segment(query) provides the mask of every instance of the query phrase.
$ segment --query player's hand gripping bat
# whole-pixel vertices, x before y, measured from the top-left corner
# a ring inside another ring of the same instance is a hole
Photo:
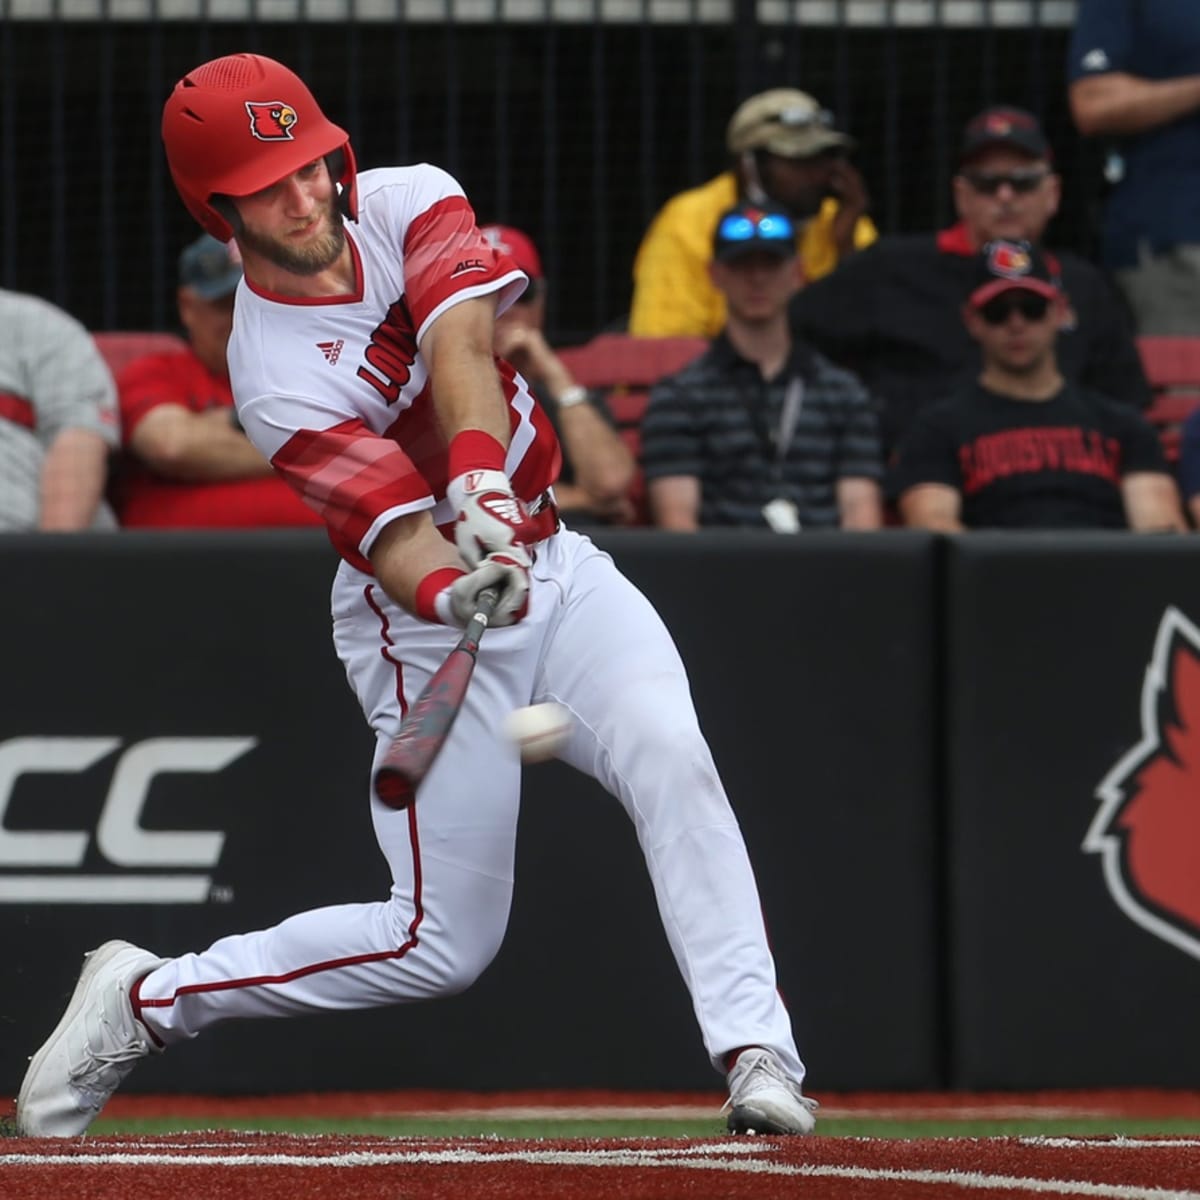
[[[500,593],[496,588],[485,588],[479,593],[474,614],[466,625],[461,639],[433,675],[410,709],[375,773],[374,786],[381,801],[395,809],[405,809],[412,803],[417,788],[440,751],[458,714],[474,669],[480,640],[495,610]]]

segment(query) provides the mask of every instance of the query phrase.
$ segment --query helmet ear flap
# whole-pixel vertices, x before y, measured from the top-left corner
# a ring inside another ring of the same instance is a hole
[[[323,156],[330,177],[338,187],[338,204],[344,216],[352,220],[357,220],[357,209],[354,182],[355,165],[348,143]]]
[[[239,235],[243,228],[240,215],[232,198],[225,195],[215,193],[209,197],[209,204],[230,227],[234,236]]]

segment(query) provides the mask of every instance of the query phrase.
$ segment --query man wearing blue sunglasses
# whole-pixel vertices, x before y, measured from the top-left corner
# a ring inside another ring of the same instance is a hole
[[[651,510],[658,527],[684,532],[707,526],[760,527],[787,534],[809,529],[877,529],[881,524],[880,480],[882,465],[875,403],[857,380],[791,337],[786,306],[800,279],[795,223],[787,212],[738,205],[719,218],[712,248],[711,279],[727,303],[727,326],[702,357],[655,387],[642,426],[642,456]]]

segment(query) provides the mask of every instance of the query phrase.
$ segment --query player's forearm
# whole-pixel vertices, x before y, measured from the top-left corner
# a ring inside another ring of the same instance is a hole
[[[391,599],[409,612],[417,613],[417,593],[423,581],[438,571],[446,569],[465,571],[466,567],[455,547],[438,532],[427,511],[395,519],[383,529],[372,546],[369,556],[376,579]]]
[[[502,392],[493,353],[495,297],[490,296],[462,302],[443,313],[433,324],[422,341],[421,351],[428,360],[433,402],[448,441],[466,430],[477,430],[489,435],[506,448],[510,439],[509,409]]]
[[[1161,126],[1200,109],[1200,74],[1164,80],[1149,80],[1118,71],[1076,81],[1069,89],[1070,106],[1077,129],[1086,136],[1106,134],[1121,135],[1137,134]]]
[[[39,523],[39,529],[45,531],[68,531],[84,529],[90,526],[96,513],[106,480],[108,447],[100,436],[90,431],[79,429],[68,429],[59,434],[48,449],[42,466]]]

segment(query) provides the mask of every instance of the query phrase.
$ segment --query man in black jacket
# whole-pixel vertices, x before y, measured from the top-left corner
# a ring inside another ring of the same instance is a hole
[[[795,332],[856,373],[883,404],[882,424],[885,453],[891,451],[922,406],[942,398],[979,372],[979,351],[960,319],[962,306],[971,289],[975,256],[983,245],[998,239],[1039,242],[1060,201],[1061,180],[1052,167],[1052,152],[1037,118],[1023,110],[1002,107],[986,109],[967,124],[953,185],[959,223],[938,233],[885,238],[841,264],[833,273],[803,289],[792,301],[791,318]],[[1098,269],[1074,254],[1055,252],[1047,256],[1071,305],[1058,340],[1058,363],[1064,376],[1138,409],[1148,406],[1151,397],[1127,316],[1116,293]]]

